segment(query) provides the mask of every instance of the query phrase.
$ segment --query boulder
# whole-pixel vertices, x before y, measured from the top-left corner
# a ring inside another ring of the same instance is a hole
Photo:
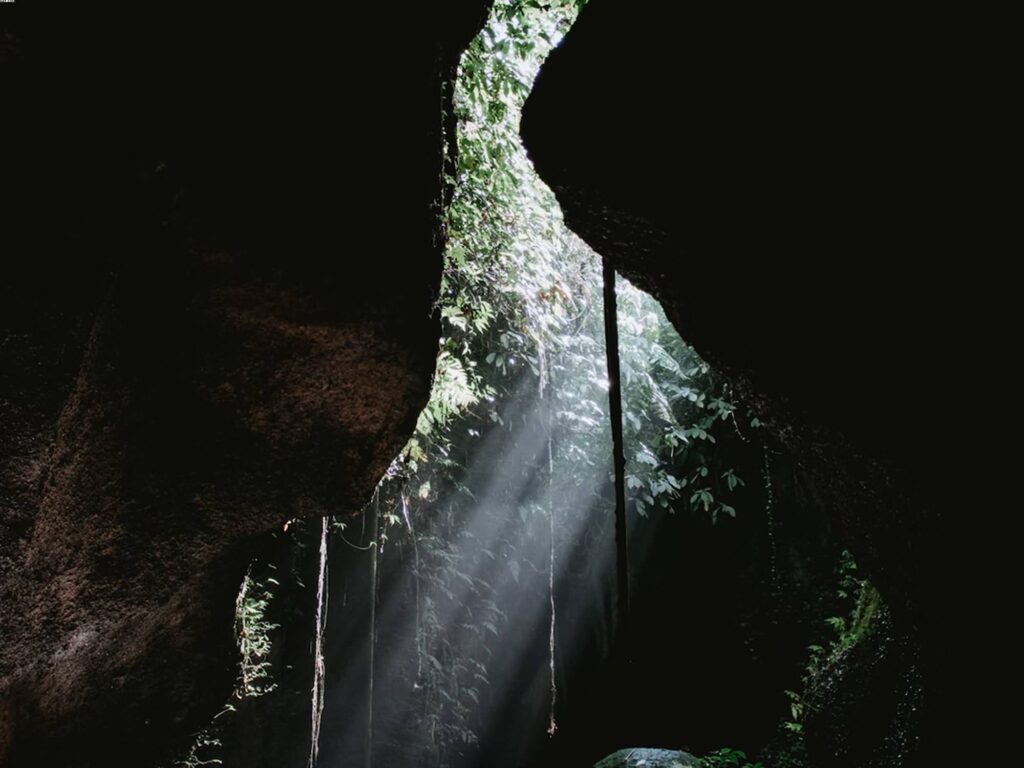
[[[698,768],[701,764],[697,758],[683,751],[643,748],[631,748],[617,751],[595,764],[594,768]]]

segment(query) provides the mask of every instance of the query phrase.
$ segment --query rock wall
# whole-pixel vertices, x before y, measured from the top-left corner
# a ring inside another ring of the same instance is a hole
[[[293,517],[357,510],[405,440],[428,394],[440,328],[431,308],[441,270],[444,144],[452,139],[451,82],[459,54],[483,21],[485,0],[460,0],[441,11],[372,9],[213,13],[74,10],[51,20],[19,5],[0,19],[0,137],[6,156],[0,206],[4,278],[0,288],[0,757],[3,766],[146,766],[174,752],[226,699],[234,678],[233,602],[246,564],[272,530]]]
[[[804,482],[892,608],[892,645],[918,666],[906,679],[904,722],[888,724],[902,734],[895,754],[885,733],[856,744],[843,765],[916,765],[938,752],[952,731],[949,626],[954,585],[948,564],[954,497],[948,479],[963,471],[963,457],[948,445],[948,393],[940,386],[950,361],[971,345],[971,326],[949,308],[972,290],[970,278],[956,266],[961,253],[975,253],[968,217],[973,170],[961,144],[978,93],[962,75],[967,49],[947,47],[952,20],[902,9],[815,10],[673,6],[646,0],[593,0],[543,68],[523,114],[522,135],[539,173],[557,194],[569,225],[633,281],[658,297],[685,339],[756,403],[779,440],[799,457]],[[810,734],[816,765],[833,765],[836,745]],[[893,692],[862,685],[861,696],[892,697]]]

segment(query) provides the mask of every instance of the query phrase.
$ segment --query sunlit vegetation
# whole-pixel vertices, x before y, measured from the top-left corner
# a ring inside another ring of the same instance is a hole
[[[537,179],[518,139],[519,111],[541,60],[572,18],[576,4],[498,2],[491,21],[463,58],[456,99],[460,129],[454,199],[447,217],[449,249],[438,303],[444,329],[432,395],[414,436],[389,473],[380,490],[384,519],[379,545],[411,543],[417,584],[416,679],[410,687],[421,692],[424,758],[443,765],[472,749],[488,726],[483,699],[494,681],[492,655],[521,656],[523,608],[510,617],[509,581],[533,599],[533,623],[545,620],[552,589],[577,534],[593,535],[594,578],[607,593],[608,550],[600,542],[610,517],[611,463],[599,257],[565,228],[554,195]],[[717,434],[756,430],[757,422],[736,405],[708,367],[680,338],[652,299],[620,279],[618,289],[629,504],[640,515],[692,512],[716,519],[737,515],[731,495],[746,482],[716,454]],[[557,728],[557,704],[547,718],[536,721]],[[607,605],[601,608],[595,622],[607,621]]]

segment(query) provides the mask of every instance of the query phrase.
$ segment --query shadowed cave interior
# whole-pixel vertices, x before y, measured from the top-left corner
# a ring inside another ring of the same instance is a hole
[[[933,415],[944,406],[934,367],[967,333],[943,308],[957,277],[937,262],[925,273],[891,269],[914,232],[937,254],[957,246],[954,234],[930,235],[957,178],[938,175],[926,161],[946,136],[921,129],[951,96],[918,79],[910,100],[900,84],[914,73],[897,13],[885,28],[850,18],[816,39],[783,14],[664,6],[645,0],[458,0],[439,7],[272,14],[111,16],[90,7],[49,19],[22,4],[3,6],[0,51],[6,181],[0,192],[5,280],[0,285],[0,766],[31,766],[342,766],[530,768],[544,766],[896,767],[938,765],[957,714],[952,687],[952,496],[941,481],[957,469]],[[623,611],[615,579],[628,559],[629,610]],[[884,371],[888,387],[875,386],[865,370]]]

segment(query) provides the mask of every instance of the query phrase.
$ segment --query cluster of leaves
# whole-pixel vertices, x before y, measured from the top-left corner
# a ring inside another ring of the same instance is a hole
[[[850,551],[844,551],[837,567],[838,586],[835,594],[845,605],[853,605],[848,614],[828,617],[825,621],[834,634],[827,647],[813,645],[808,648],[810,654],[805,682],[816,680],[825,668],[837,658],[871,633],[881,605],[880,595],[874,586],[858,576],[856,563]]]
[[[174,764],[175,768],[201,768],[202,766],[223,765],[223,761],[217,757],[208,755],[214,754],[221,748],[222,743],[216,732],[215,726],[211,726],[197,734],[186,755]],[[223,712],[232,710],[224,710]]]
[[[258,697],[270,692],[277,686],[272,679],[270,656],[272,648],[272,634],[279,626],[267,619],[267,609],[273,597],[272,588],[280,583],[270,575],[263,580],[254,578],[250,569],[243,580],[236,604],[235,629],[240,654],[239,675],[235,693],[237,698]]]
[[[583,462],[589,461],[606,428],[604,346],[600,320],[599,276],[594,255],[564,228],[553,193],[537,181],[517,138],[518,112],[545,51],[567,24],[575,3],[519,2],[497,3],[491,21],[463,58],[457,95],[460,124],[458,177],[451,180],[457,190],[448,215],[449,248],[440,300],[445,329],[434,393],[408,452],[415,460],[426,458],[422,443],[449,437],[443,427],[476,404],[499,401],[526,366],[540,377],[541,356],[546,353],[553,376],[565,373],[561,380],[589,384],[591,392],[574,392],[569,407],[557,416],[573,422],[578,434],[592,433],[569,447]],[[652,299],[620,279],[618,291],[626,437],[630,446],[628,487],[638,513],[691,507],[717,518],[737,514],[728,497],[745,480],[713,461],[716,430],[728,424],[739,430],[737,407],[705,363],[681,340]],[[489,417],[498,422],[501,414],[491,407]],[[751,428],[759,422],[745,415]]]
[[[722,748],[704,758],[702,761],[703,768],[765,768],[761,762],[752,763],[748,761],[746,754],[742,751],[726,748]]]
[[[174,763],[175,768],[197,768],[204,766],[224,764],[218,755],[222,746],[220,735],[223,718],[236,711],[236,703],[243,699],[260,697],[276,689],[270,657],[273,646],[273,636],[279,625],[267,619],[268,608],[274,598],[273,589],[280,582],[271,576],[255,578],[251,565],[244,578],[236,600],[235,621],[236,640],[239,652],[239,671],[232,697],[214,718],[210,724],[195,736],[187,753]]]
[[[627,456],[627,486],[638,514],[646,515],[655,509],[670,512],[683,509],[710,515],[713,522],[736,515],[736,507],[730,502],[734,491],[746,484],[715,447],[725,431],[746,440],[739,426],[741,418],[748,427],[757,428],[760,422],[749,414],[738,415],[739,409],[726,388],[692,349],[683,342],[654,300],[620,280],[618,292],[625,442],[631,449]]]
[[[790,717],[782,723],[791,738],[785,749],[786,753],[802,754],[802,740],[805,717],[807,713],[809,695],[826,670],[848,650],[871,634],[882,605],[880,594],[872,584],[858,575],[856,562],[850,552],[844,551],[836,568],[836,598],[849,609],[846,615],[834,615],[823,620],[829,629],[830,637],[825,642],[808,645],[808,656],[802,680],[803,691],[786,690],[785,694],[790,704]]]

